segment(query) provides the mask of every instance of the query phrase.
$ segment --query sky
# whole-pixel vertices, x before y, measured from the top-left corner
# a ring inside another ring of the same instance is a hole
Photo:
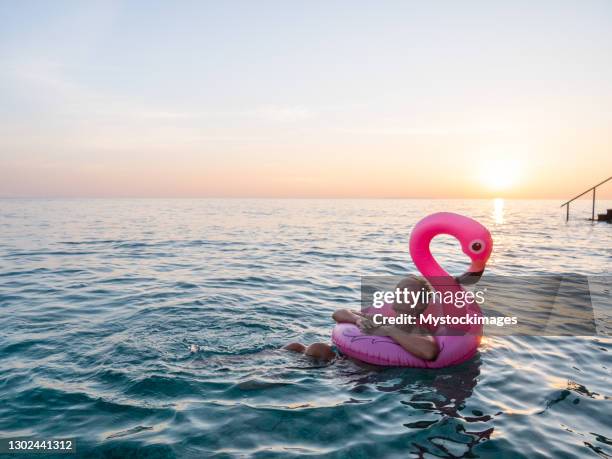
[[[612,1],[375,1],[303,1],[53,2],[0,0],[0,197],[262,197],[569,198],[612,174]],[[612,199],[612,181],[598,193]]]

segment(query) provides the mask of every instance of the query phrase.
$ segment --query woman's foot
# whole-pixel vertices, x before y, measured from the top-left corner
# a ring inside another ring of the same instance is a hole
[[[284,349],[296,352],[303,353],[307,349],[304,345],[300,343],[295,342],[286,345],[282,348]]]
[[[336,355],[332,348],[328,345],[324,343],[313,343],[307,347],[304,353],[306,355],[317,359],[330,361],[334,359]]]

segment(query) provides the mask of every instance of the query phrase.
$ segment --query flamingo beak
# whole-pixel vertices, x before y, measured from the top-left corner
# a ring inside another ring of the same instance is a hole
[[[479,281],[483,273],[485,268],[485,263],[483,262],[473,260],[471,265],[469,269],[465,273],[460,276],[455,277],[455,279],[459,284],[466,285],[473,285]]]

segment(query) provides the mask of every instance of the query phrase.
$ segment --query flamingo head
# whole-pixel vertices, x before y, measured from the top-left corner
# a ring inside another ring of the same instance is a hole
[[[493,241],[490,232],[481,224],[475,220],[467,217],[462,217],[461,225],[456,231],[455,235],[460,242],[463,251],[471,260],[471,264],[467,271],[462,275],[455,279],[461,284],[473,284],[477,282],[482,275],[493,248]]]

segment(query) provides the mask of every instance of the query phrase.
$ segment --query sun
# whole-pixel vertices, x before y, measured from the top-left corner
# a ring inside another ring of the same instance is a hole
[[[522,168],[519,161],[511,159],[493,159],[484,161],[480,173],[480,179],[486,187],[494,191],[499,191],[506,190],[514,186],[520,181],[522,173]]]

